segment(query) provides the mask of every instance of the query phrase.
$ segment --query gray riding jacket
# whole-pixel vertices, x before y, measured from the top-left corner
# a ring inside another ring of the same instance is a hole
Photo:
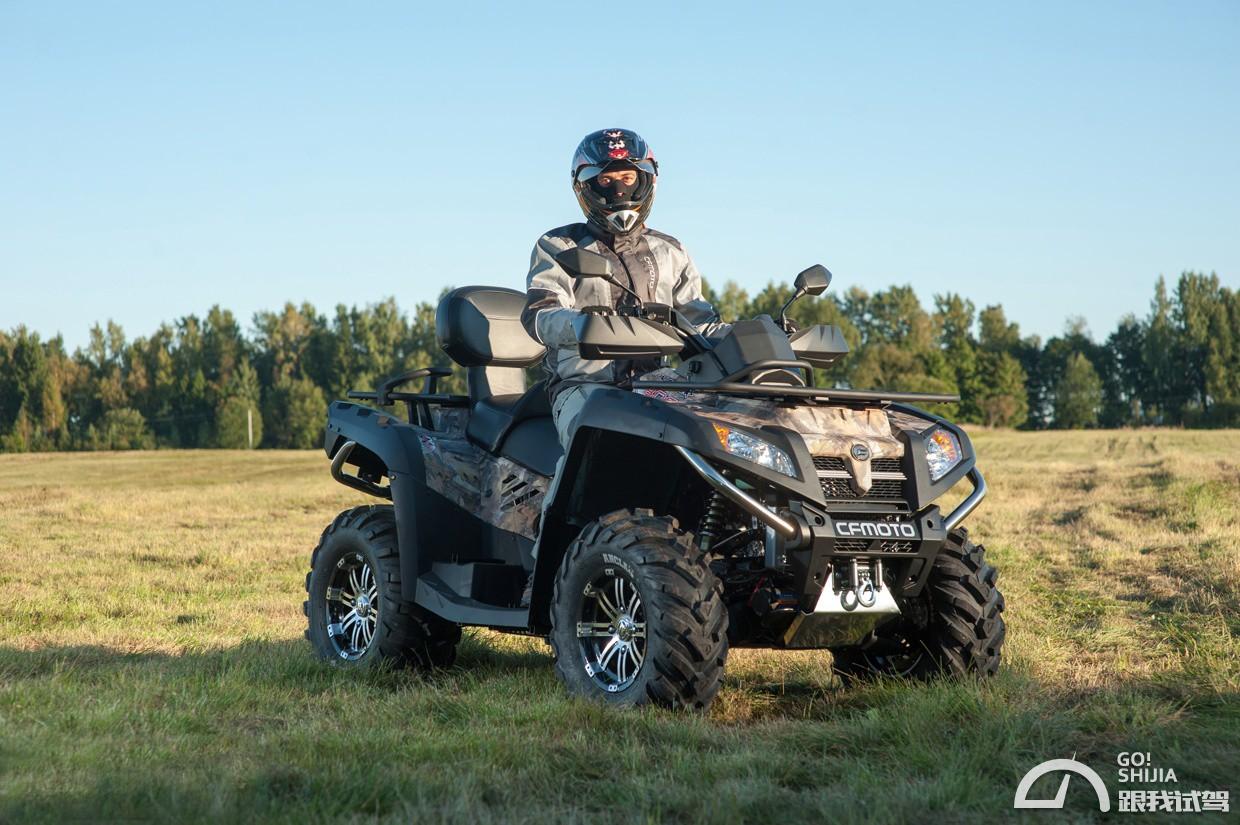
[[[700,273],[677,238],[644,227],[627,236],[613,237],[589,225],[578,222],[549,231],[540,238],[533,249],[527,283],[527,302],[521,320],[529,334],[547,347],[548,388],[553,398],[568,387],[585,383],[605,383],[626,387],[634,378],[659,367],[657,358],[636,361],[588,360],[580,357],[572,324],[580,308],[594,306],[622,307],[634,303],[632,296],[601,279],[582,279],[570,274],[554,260],[556,254],[576,246],[609,257],[616,277],[636,292],[644,302],[664,303],[677,309],[706,336],[726,330],[713,307],[703,298]]]

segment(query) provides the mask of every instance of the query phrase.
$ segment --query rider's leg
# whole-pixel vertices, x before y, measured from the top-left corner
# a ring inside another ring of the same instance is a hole
[[[589,394],[607,385],[597,384],[583,384],[568,389],[559,394],[552,406],[552,415],[563,452],[557,462],[555,471],[543,501],[543,512],[552,499],[558,487],[577,420]]]
[[[558,395],[552,406],[552,415],[563,451],[556,464],[555,471],[543,501],[542,518],[545,518],[546,508],[556,492],[566,460],[568,449],[577,420],[588,396],[594,391],[606,385],[596,384],[585,384],[569,388]],[[521,601],[523,606],[528,606],[532,592],[534,573],[531,572],[526,584]],[[536,561],[538,548],[536,544],[533,557]]]

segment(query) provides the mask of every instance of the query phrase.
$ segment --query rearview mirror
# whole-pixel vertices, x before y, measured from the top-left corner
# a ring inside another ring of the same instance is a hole
[[[793,285],[798,292],[811,295],[820,295],[827,289],[830,284],[832,277],[831,273],[822,265],[816,264],[804,270],[797,275]]]
[[[603,255],[575,247],[556,254],[555,261],[572,274],[585,278],[599,278],[610,279],[612,275],[611,261]]]

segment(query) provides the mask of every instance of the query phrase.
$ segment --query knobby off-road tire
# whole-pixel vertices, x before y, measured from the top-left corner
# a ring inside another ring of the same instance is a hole
[[[302,607],[309,623],[305,635],[321,658],[344,667],[369,667],[384,661],[394,666],[447,667],[454,663],[461,632],[457,625],[445,621],[402,599],[395,516],[392,506],[371,505],[345,510],[325,529],[311,557],[311,569],[305,583],[307,598]]]
[[[588,525],[568,549],[557,574],[551,610],[552,632],[550,636],[558,675],[571,694],[619,705],[635,706],[651,703],[667,707],[701,709],[707,707],[720,689],[727,653],[727,616],[720,583],[707,564],[705,556],[673,518],[655,516],[650,510],[624,510],[611,513]]]
[[[882,675],[892,675],[923,679],[946,674],[958,676],[989,676],[998,672],[1005,632],[1003,596],[996,586],[997,571],[984,560],[984,547],[968,540],[967,531],[962,528],[951,532],[935,560],[920,608],[907,611],[914,614],[877,629],[860,646],[833,651],[836,671],[847,681]]]

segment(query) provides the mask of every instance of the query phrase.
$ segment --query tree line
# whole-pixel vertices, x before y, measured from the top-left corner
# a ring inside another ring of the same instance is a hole
[[[203,316],[189,315],[132,341],[114,322],[92,327],[88,344],[69,353],[60,336],[45,340],[23,327],[0,332],[0,451],[243,447],[305,448],[319,445],[328,399],[343,397],[348,389],[373,388],[383,377],[420,366],[453,366],[434,341],[434,306],[423,301],[406,314],[391,299],[362,308],[339,305],[329,317],[306,303],[256,314],[247,332],[231,311],[214,306]],[[1070,319],[1061,335],[1045,340],[1023,335],[998,304],[980,309],[958,294],[935,295],[928,310],[910,286],[898,286],[872,293],[853,286],[845,294],[798,302],[791,313],[799,324],[824,323],[839,325],[853,352],[817,377],[821,385],[959,393],[958,404],[936,406],[936,411],[961,422],[1000,427],[1240,426],[1240,292],[1221,286],[1218,276],[1185,272],[1171,291],[1160,277],[1146,317],[1125,316],[1105,340],[1095,340],[1080,319]],[[752,297],[732,282],[706,293],[726,320],[776,314],[790,293],[788,286],[771,284]],[[462,369],[446,382],[446,391],[463,392]]]

